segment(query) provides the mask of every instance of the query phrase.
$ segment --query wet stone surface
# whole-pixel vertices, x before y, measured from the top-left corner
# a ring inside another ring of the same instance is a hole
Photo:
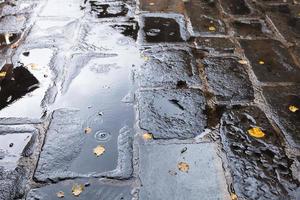
[[[173,0],[163,0],[157,1],[147,0],[143,0],[141,1],[140,2],[140,9],[144,11],[155,12],[167,12],[183,13],[185,9],[184,7],[184,3],[183,1]]]
[[[236,47],[234,43],[228,38],[211,38],[201,37],[197,37],[196,39],[195,37],[194,43],[196,44],[196,48],[210,53],[211,54],[233,54],[235,51]]]
[[[200,84],[199,74],[195,64],[195,61],[192,54],[190,49],[186,48],[178,49],[177,50],[166,47],[151,47],[153,48],[146,49],[142,52],[142,56],[143,56],[145,60],[145,64],[142,65],[138,73],[138,79],[140,87],[170,87],[177,88],[175,87],[199,86]],[[180,86],[182,82],[183,86]]]
[[[139,195],[139,199],[147,200],[162,199],[178,199],[198,200],[200,193],[202,199],[228,199],[230,198],[226,189],[225,179],[221,165],[221,161],[216,152],[216,145],[209,143],[202,143],[198,144],[170,144],[166,145],[152,144],[147,144],[141,145],[140,154],[140,174],[142,185]],[[189,167],[187,172],[180,171],[177,166],[181,162],[188,163]]]
[[[247,15],[251,13],[251,11],[248,4],[246,0],[221,0],[221,4],[225,11],[230,14],[235,15]]]
[[[241,45],[244,49],[246,57],[250,60],[253,70],[259,81],[264,82],[299,82],[300,80],[299,74],[300,70],[298,66],[293,62],[293,59],[286,48],[278,41],[272,40],[240,40]]]
[[[252,85],[248,75],[245,68],[246,66],[239,63],[237,59],[232,57],[226,58],[222,57],[218,57],[214,58],[212,57],[203,59],[203,63],[205,72],[207,76],[207,80],[210,87],[216,97],[218,101],[252,101],[254,98],[254,93]]]
[[[264,95],[271,108],[278,118],[276,118],[279,122],[281,126],[283,126],[287,134],[287,138],[295,147],[300,148],[300,114],[299,110],[292,112],[289,107],[294,105],[296,108],[300,108],[300,102],[299,104],[300,96],[300,85],[296,86],[291,86],[283,87],[285,86],[271,87],[264,87],[263,90]]]
[[[4,33],[8,32],[16,33],[20,32],[25,29],[26,18],[25,15],[21,15],[15,16],[11,15],[13,16],[5,16],[1,18],[0,19],[0,33]],[[14,24],[14,26],[11,26],[11,24]]]
[[[236,107],[226,112],[222,117],[220,130],[221,132],[221,140],[228,159],[231,173],[233,177],[233,186],[237,195],[240,197],[247,199],[297,199],[299,196],[299,183],[296,178],[293,177],[290,168],[293,160],[289,159],[285,153],[282,143],[282,139],[277,132],[273,129],[265,115],[262,111],[255,107]],[[254,127],[259,127],[265,133],[265,137],[261,138],[255,138],[249,135],[247,131]]]
[[[200,35],[216,35],[225,34],[226,30],[224,23],[221,19],[219,10],[218,10],[216,1],[189,1],[185,3],[185,4],[187,15],[190,19],[192,27],[194,33],[193,34],[197,36]]]
[[[127,8],[126,4],[118,2],[108,3],[103,3],[96,1],[89,1],[91,9],[91,13],[97,17],[98,18],[107,18],[125,16],[127,15],[129,9]]]
[[[186,89],[181,89],[179,90],[163,90],[143,91],[139,92],[137,99],[139,104],[140,126],[142,129],[153,134],[154,138],[168,139],[173,138],[183,139],[192,138],[200,134],[204,129],[206,125],[206,118],[203,112],[205,105],[203,94],[200,90]]]
[[[233,26],[237,37],[238,36],[244,38],[254,38],[259,37],[264,38],[270,35],[271,31],[267,28],[265,23],[263,21],[253,20],[251,21],[237,21],[233,22]]]
[[[81,200],[87,200],[85,199],[96,200],[102,199],[104,200],[108,199],[115,200],[132,200],[131,191],[132,190],[131,186],[125,184],[121,184],[110,182],[102,182],[98,180],[92,179],[76,179],[72,180],[63,181],[59,183],[45,186],[37,189],[32,189],[28,194],[26,200],[48,200],[59,199],[56,194],[61,191],[64,192],[64,199],[70,200],[75,198]],[[76,184],[81,184],[85,186],[83,191],[80,196],[76,197],[72,194],[72,187]]]
[[[154,17],[146,16],[148,17],[144,17],[144,25],[143,29],[144,33],[145,41],[149,43],[168,42],[182,42],[183,40],[181,33],[180,26],[177,21],[173,18],[161,17]]]

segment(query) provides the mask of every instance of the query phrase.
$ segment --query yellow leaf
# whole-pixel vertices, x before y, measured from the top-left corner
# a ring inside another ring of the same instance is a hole
[[[177,166],[180,171],[184,172],[188,172],[189,168],[189,165],[188,164],[184,162],[180,162]]]
[[[239,60],[238,62],[243,65],[245,65],[249,63],[245,60]]]
[[[260,65],[264,65],[266,63],[262,60],[260,60],[259,63]]]
[[[210,31],[216,31],[216,28],[213,26],[211,26],[207,29]]]
[[[289,108],[290,111],[292,112],[296,112],[300,109],[299,108],[293,105],[290,105]]]
[[[259,127],[255,127],[253,128],[252,128],[248,130],[248,134],[256,138],[261,138],[265,136],[265,134]]]
[[[143,139],[146,140],[152,140],[153,139],[153,135],[150,133],[147,133],[143,134]]]
[[[93,151],[94,153],[97,157],[103,154],[104,154],[105,150],[105,147],[101,145],[99,145],[95,148],[94,149]]]
[[[92,129],[89,127],[88,127],[84,129],[85,134],[88,134],[92,132]]]
[[[31,67],[32,70],[37,70],[38,69],[38,65],[34,63],[29,63],[31,64],[26,65],[26,67]]]
[[[75,196],[79,196],[84,190],[84,185],[80,184],[74,184],[72,188],[72,194]]]
[[[0,78],[4,78],[6,76],[6,72],[0,72]]]
[[[64,196],[64,192],[62,191],[60,191],[56,193],[57,197],[59,198],[63,198]]]
[[[238,198],[236,194],[232,193],[231,196],[231,200],[238,200]]]

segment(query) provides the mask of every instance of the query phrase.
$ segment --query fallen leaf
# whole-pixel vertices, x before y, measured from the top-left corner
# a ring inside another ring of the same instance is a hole
[[[94,153],[97,157],[103,154],[104,154],[105,150],[105,147],[101,145],[99,145],[95,148],[94,149],[93,151]]]
[[[216,31],[216,28],[213,26],[209,26],[208,30],[211,31]]]
[[[156,4],[152,2],[148,4],[151,6],[154,6]]]
[[[300,109],[299,108],[293,105],[290,105],[289,108],[290,111],[292,112],[296,112]]]
[[[79,196],[84,190],[84,185],[80,184],[74,184],[72,188],[72,194],[75,196]]]
[[[26,67],[29,67],[33,70],[37,70],[38,69],[38,65],[34,63],[29,63],[31,64],[26,65]]]
[[[64,196],[64,192],[62,191],[60,191],[56,193],[57,197],[59,198],[63,198]]]
[[[184,172],[188,172],[189,168],[189,165],[185,162],[180,162],[177,166],[180,171]]]
[[[0,78],[4,78],[6,76],[6,72],[0,72]]]
[[[153,139],[153,135],[150,133],[144,133],[143,135],[143,139],[146,140],[152,140]]]
[[[245,60],[239,60],[238,62],[243,65],[245,65],[249,63]]]
[[[261,65],[264,65],[266,63],[262,60],[261,59],[258,63]]]
[[[231,200],[238,200],[238,198],[236,194],[235,193],[231,193]]]
[[[252,128],[248,130],[248,134],[256,138],[261,138],[265,136],[265,134],[259,127],[255,127],[253,128]]]
[[[85,134],[88,134],[92,132],[92,129],[89,127],[88,127],[84,129]]]

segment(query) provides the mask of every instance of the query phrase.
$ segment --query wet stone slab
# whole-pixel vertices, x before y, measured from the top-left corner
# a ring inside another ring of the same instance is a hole
[[[277,87],[263,87],[263,93],[265,97],[271,108],[278,118],[275,118],[285,130],[287,134],[287,138],[292,144],[298,148],[300,148],[300,114],[299,110],[294,111],[290,110],[290,106],[294,106],[299,109],[300,107],[300,85],[296,86],[291,86],[283,87],[285,86]]]
[[[164,12],[181,13],[183,14],[185,10],[185,6],[183,1],[175,0],[154,0],[156,1],[150,0],[143,0],[141,1],[140,2],[140,9],[144,11],[155,12]]]
[[[37,5],[37,3],[36,2],[28,1],[20,1],[8,2],[8,0],[5,4],[4,2],[3,5],[0,5],[0,12],[1,16],[12,15],[24,14],[28,14],[32,12],[33,10]]]
[[[240,43],[245,52],[246,57],[249,59],[253,70],[259,81],[264,82],[300,82],[300,75],[299,77],[300,70],[298,66],[293,62],[293,59],[286,48],[278,41],[272,40],[241,40]]]
[[[139,193],[139,199],[147,200],[168,199],[180,200],[184,199],[193,200],[199,200],[199,195],[201,195],[201,199],[230,199],[227,190],[225,179],[223,172],[221,161],[217,154],[215,144],[207,143],[202,143],[198,144],[167,144],[163,145],[155,144],[149,144],[141,145],[140,150],[140,178],[142,186]],[[179,171],[178,166],[181,162],[189,164],[189,168],[187,172]]]
[[[24,159],[32,154],[32,147],[37,133],[36,129],[29,125],[5,125],[0,127],[0,199],[3,200],[14,199],[23,195],[26,181],[27,179],[26,169],[20,164],[20,160]]]
[[[185,3],[186,12],[190,19],[192,28],[193,31],[195,36],[204,35],[224,35],[226,32],[225,24],[224,23],[221,19],[219,10],[216,1],[189,1]]]
[[[106,3],[95,1],[89,1],[90,7],[90,13],[98,18],[106,18],[119,17],[126,16],[129,10],[125,3],[119,2],[114,2]]]
[[[81,0],[67,0],[63,1],[59,0],[48,0],[42,11],[39,14],[39,16],[46,17],[63,17],[74,18],[78,18],[82,17],[84,13],[80,8],[80,6],[82,2]]]
[[[6,33],[0,33],[0,52],[4,49],[10,47],[16,43],[17,42],[18,42],[21,36],[21,33],[18,33],[8,32]]]
[[[251,13],[251,11],[248,4],[246,0],[221,0],[221,4],[224,10],[228,13],[234,15],[247,15]]]
[[[235,33],[236,36],[244,38],[258,38],[256,37],[264,38],[268,37],[272,33],[267,27],[264,21],[255,20],[251,20],[249,21],[234,21],[233,24],[232,22]]]
[[[177,20],[175,18],[171,18],[167,16],[162,17],[150,16],[145,16],[147,17],[143,17],[143,21],[142,23],[144,24],[143,31],[143,36],[145,41],[149,43],[170,42],[182,42],[184,41],[181,34],[182,33],[181,29],[185,27],[180,27],[185,25],[179,24]]]
[[[49,185],[39,188],[32,189],[27,195],[26,200],[50,200],[59,199],[56,194],[61,191],[65,193],[63,199],[70,200],[76,199],[83,200],[88,200],[86,199],[93,200],[132,200],[131,192],[132,188],[128,185],[109,182],[102,182],[98,180],[92,179],[76,179],[64,181],[54,184]],[[76,197],[72,194],[72,187],[76,184],[81,184],[85,186],[83,191],[80,196]]]
[[[194,41],[195,44],[197,49],[205,51],[211,54],[233,54],[235,51],[236,47],[232,40],[228,38],[216,38],[210,37],[212,38],[206,37],[196,37]]]
[[[138,79],[140,87],[169,87],[178,88],[192,86],[200,86],[201,82],[199,76],[198,70],[196,68],[195,61],[191,53],[191,50],[187,48],[177,49],[173,49],[165,47],[155,47],[146,49],[141,53],[145,60],[145,64],[141,66],[138,72]]]
[[[221,124],[220,131],[223,148],[227,155],[228,162],[233,179],[233,186],[237,196],[246,199],[297,199],[297,195],[299,198],[299,182],[294,178],[290,169],[293,162],[293,160],[289,159],[285,153],[282,143],[282,137],[273,129],[265,115],[261,110],[255,107],[235,107],[225,112],[221,120]],[[248,130],[254,127],[258,127],[265,133],[265,137],[261,138],[254,138],[248,134]]]
[[[204,68],[209,86],[213,92],[216,97],[218,101],[252,101],[254,98],[254,94],[253,87],[245,68],[246,66],[239,63],[237,59],[232,57],[225,58],[223,57],[211,57],[203,59]]]
[[[142,129],[153,134],[154,138],[165,139],[176,138],[181,139],[192,138],[200,134],[204,129],[206,125],[206,117],[203,112],[205,107],[205,101],[202,93],[200,90],[186,89],[182,89],[178,90],[158,90],[140,91],[138,94],[138,100],[140,120],[139,124]]]
[[[300,30],[300,19],[299,15],[300,5],[286,4],[279,4],[277,5],[272,5],[267,7],[263,7],[263,8],[274,24],[284,38],[290,42],[294,42],[298,44],[299,46],[300,42],[300,36],[299,38]]]

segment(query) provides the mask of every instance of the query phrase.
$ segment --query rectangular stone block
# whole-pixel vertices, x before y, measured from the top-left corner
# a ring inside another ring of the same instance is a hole
[[[140,146],[140,172],[141,187],[139,194],[139,199],[146,200],[161,200],[165,199],[180,200],[200,200],[219,200],[230,199],[228,192],[221,161],[217,154],[217,145],[210,143],[201,143],[199,144],[146,144]]]
[[[177,88],[193,86],[200,86],[201,84],[198,71],[195,60],[190,49],[188,48],[176,48],[176,50],[172,48],[164,47],[154,47],[147,49],[143,50],[142,55],[145,60],[145,64],[141,65],[139,70],[137,71],[138,77],[137,77],[140,87],[168,87]]]
[[[140,91],[138,94],[139,115],[140,119],[139,124],[141,128],[148,132],[153,134],[154,138],[166,139],[177,138],[179,139],[192,138],[203,132],[207,122],[206,117],[204,114],[205,100],[201,91],[194,89],[181,89],[179,90],[156,90]]]
[[[207,78],[208,83],[211,90],[212,90],[218,101],[252,101],[254,98],[254,92],[252,84],[245,68],[246,66],[239,63],[236,58],[232,57],[226,57],[228,58],[220,57],[209,57],[203,59],[204,68]]]
[[[249,5],[246,0],[221,0],[221,4],[224,9],[228,14],[235,15],[247,15],[251,13],[251,8],[250,10]]]
[[[245,52],[246,57],[249,59],[253,70],[259,81],[264,82],[300,82],[300,77],[299,75],[300,71],[299,66],[297,66],[292,57],[285,46],[278,41],[269,39],[265,40],[240,40],[241,45]]]
[[[206,37],[198,37],[194,40],[197,49],[205,51],[211,54],[219,55],[220,54],[232,54],[235,52],[236,48],[236,46],[230,38],[224,38]]]

